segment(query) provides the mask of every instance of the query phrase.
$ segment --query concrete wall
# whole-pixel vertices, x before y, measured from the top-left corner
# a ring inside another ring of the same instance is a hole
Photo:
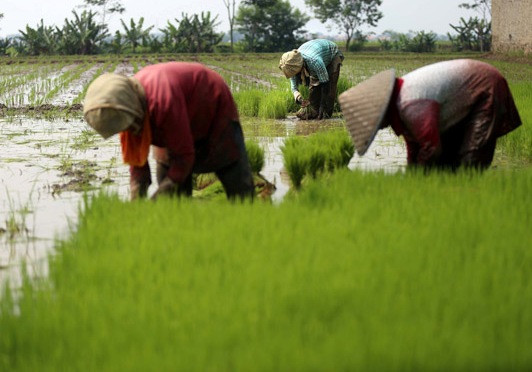
[[[492,48],[494,52],[522,51],[526,54],[532,53],[532,0],[492,0]]]

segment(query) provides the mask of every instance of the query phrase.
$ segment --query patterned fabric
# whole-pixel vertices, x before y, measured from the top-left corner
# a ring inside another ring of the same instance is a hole
[[[492,162],[496,139],[521,125],[521,120],[505,78],[490,64],[468,59],[457,60],[440,62],[417,69],[398,80],[398,89],[392,98],[391,116],[395,112],[396,116],[391,123],[396,134],[404,136],[407,146],[409,164],[447,166],[454,168],[463,165],[486,167]]]
[[[327,67],[340,52],[337,45],[333,42],[325,39],[315,39],[302,44],[298,49],[302,56],[304,61],[304,67],[308,72],[310,76],[318,79],[320,83],[329,82],[329,75],[327,71]],[[296,75],[290,79],[291,87],[292,92],[297,91],[297,87],[301,82],[300,76]]]

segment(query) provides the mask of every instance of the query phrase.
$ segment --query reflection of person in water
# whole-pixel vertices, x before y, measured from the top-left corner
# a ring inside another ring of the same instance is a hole
[[[340,95],[340,103],[358,154],[363,156],[378,130],[390,125],[397,136],[403,135],[406,143],[409,165],[455,169],[461,166],[483,169],[489,166],[493,159],[497,139],[518,127],[521,120],[505,78],[491,65],[476,60],[463,59],[436,63],[420,68],[400,78],[395,78],[393,70],[383,71]]]
[[[158,188],[153,197],[161,195],[192,195],[192,173],[215,172],[223,185],[228,198],[253,198],[254,186],[236,106],[228,87],[218,74],[198,63],[171,62],[147,66],[131,78],[116,74],[105,74],[99,77],[90,85],[85,98],[84,115],[89,125],[105,138],[120,132],[120,136],[124,161],[130,165],[131,198],[145,197],[151,181],[150,167],[147,161],[150,145],[154,145],[154,156],[157,162],[157,174]]]
[[[307,108],[305,117],[299,116],[303,119],[324,119],[332,116],[337,93],[337,86],[340,72],[340,68],[344,57],[334,42],[324,39],[317,39],[306,42],[297,49],[284,53],[280,60],[279,67],[286,77],[290,79],[291,90],[294,96],[296,102]],[[309,101],[304,101],[297,87],[302,84],[309,86]]]

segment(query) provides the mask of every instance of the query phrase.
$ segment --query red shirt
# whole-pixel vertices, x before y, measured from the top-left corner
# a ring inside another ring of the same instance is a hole
[[[239,159],[238,148],[233,135],[233,122],[239,122],[237,109],[230,91],[222,77],[215,72],[198,63],[169,62],[147,66],[134,75],[140,82],[145,90],[152,135],[152,144],[160,148],[155,151],[155,158],[169,165],[168,177],[181,184],[191,172],[196,171],[200,173],[214,171]],[[150,171],[148,163],[142,168],[131,167],[131,178],[139,180],[149,178]]]

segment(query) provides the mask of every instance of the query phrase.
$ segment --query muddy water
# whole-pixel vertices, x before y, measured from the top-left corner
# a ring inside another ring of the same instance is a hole
[[[78,213],[85,193],[93,194],[102,190],[119,195],[127,200],[129,180],[128,168],[122,163],[117,136],[105,141],[87,129],[87,125],[78,119],[71,121],[50,121],[22,118],[18,119],[0,119],[0,285],[7,277],[14,286],[20,281],[21,261],[27,262],[29,273],[33,275],[46,274],[46,257],[53,249],[55,239],[65,238],[71,229],[75,228]],[[258,138],[265,151],[265,165],[261,174],[277,187],[272,197],[274,202],[280,202],[290,187],[288,178],[283,169],[282,155],[280,148],[288,133],[307,134],[315,129],[311,124],[303,123],[291,118],[277,125],[281,128],[280,133]],[[365,157],[354,156],[349,165],[351,169],[358,168],[370,170],[383,169],[394,172],[402,169],[405,164],[405,148],[391,132],[381,131]]]

